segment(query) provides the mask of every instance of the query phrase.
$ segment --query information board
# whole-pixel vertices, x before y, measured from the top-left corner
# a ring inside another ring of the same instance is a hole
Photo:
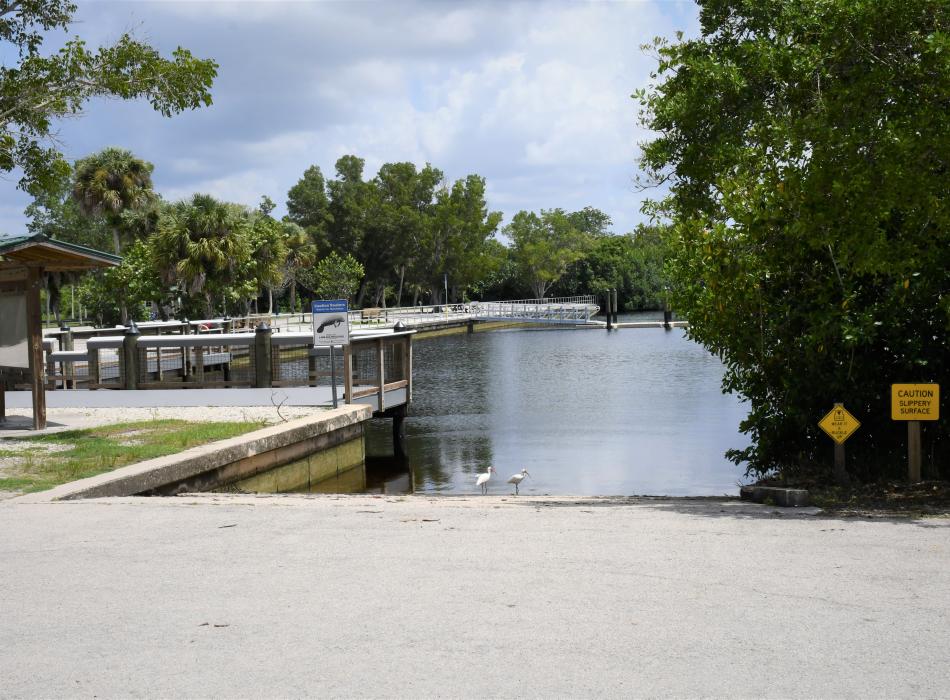
[[[311,307],[314,342],[314,346],[349,345],[348,300],[320,300],[312,302]]]
[[[0,291],[0,367],[29,368],[29,347],[27,337],[26,301],[25,292],[18,291],[14,292]]]

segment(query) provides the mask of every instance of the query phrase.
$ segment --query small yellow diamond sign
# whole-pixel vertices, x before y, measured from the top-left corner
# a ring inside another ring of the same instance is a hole
[[[819,421],[818,425],[838,444],[843,444],[861,425],[859,421],[844,408],[842,404],[835,404],[835,407]]]

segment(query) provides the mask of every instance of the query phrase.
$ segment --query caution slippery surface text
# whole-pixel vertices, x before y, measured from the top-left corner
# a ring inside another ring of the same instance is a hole
[[[939,384],[933,383],[926,384],[891,384],[891,416],[893,420],[937,420],[939,416]]]

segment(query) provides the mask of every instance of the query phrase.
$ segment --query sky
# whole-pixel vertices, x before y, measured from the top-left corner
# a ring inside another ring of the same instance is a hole
[[[318,165],[329,180],[339,156],[352,153],[365,159],[367,179],[385,162],[432,163],[452,182],[473,172],[486,178],[489,209],[503,212],[506,223],[519,210],[600,208],[613,219],[615,232],[628,232],[644,219],[639,206],[651,194],[637,189],[639,145],[651,135],[638,125],[638,105],[630,94],[648,84],[656,59],[640,47],[656,36],[697,33],[697,7],[691,2],[656,0],[613,2],[389,1],[290,2],[82,1],[70,32],[93,46],[108,44],[128,31],[167,55],[179,45],[220,64],[211,106],[164,119],[143,101],[96,100],[82,114],[57,123],[57,141],[70,162],[109,146],[119,146],[154,164],[154,188],[170,202],[199,192],[255,207],[265,194],[277,203],[276,216],[286,213],[286,194],[310,165]],[[10,173],[0,181],[0,232],[15,235],[25,232],[23,210],[31,199],[16,187],[18,176]],[[63,37],[51,36],[47,46],[54,48]]]

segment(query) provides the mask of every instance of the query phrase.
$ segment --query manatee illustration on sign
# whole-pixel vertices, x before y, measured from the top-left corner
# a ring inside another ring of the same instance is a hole
[[[320,300],[313,301],[311,307],[314,341],[314,346],[336,346],[349,344],[348,300]]]

